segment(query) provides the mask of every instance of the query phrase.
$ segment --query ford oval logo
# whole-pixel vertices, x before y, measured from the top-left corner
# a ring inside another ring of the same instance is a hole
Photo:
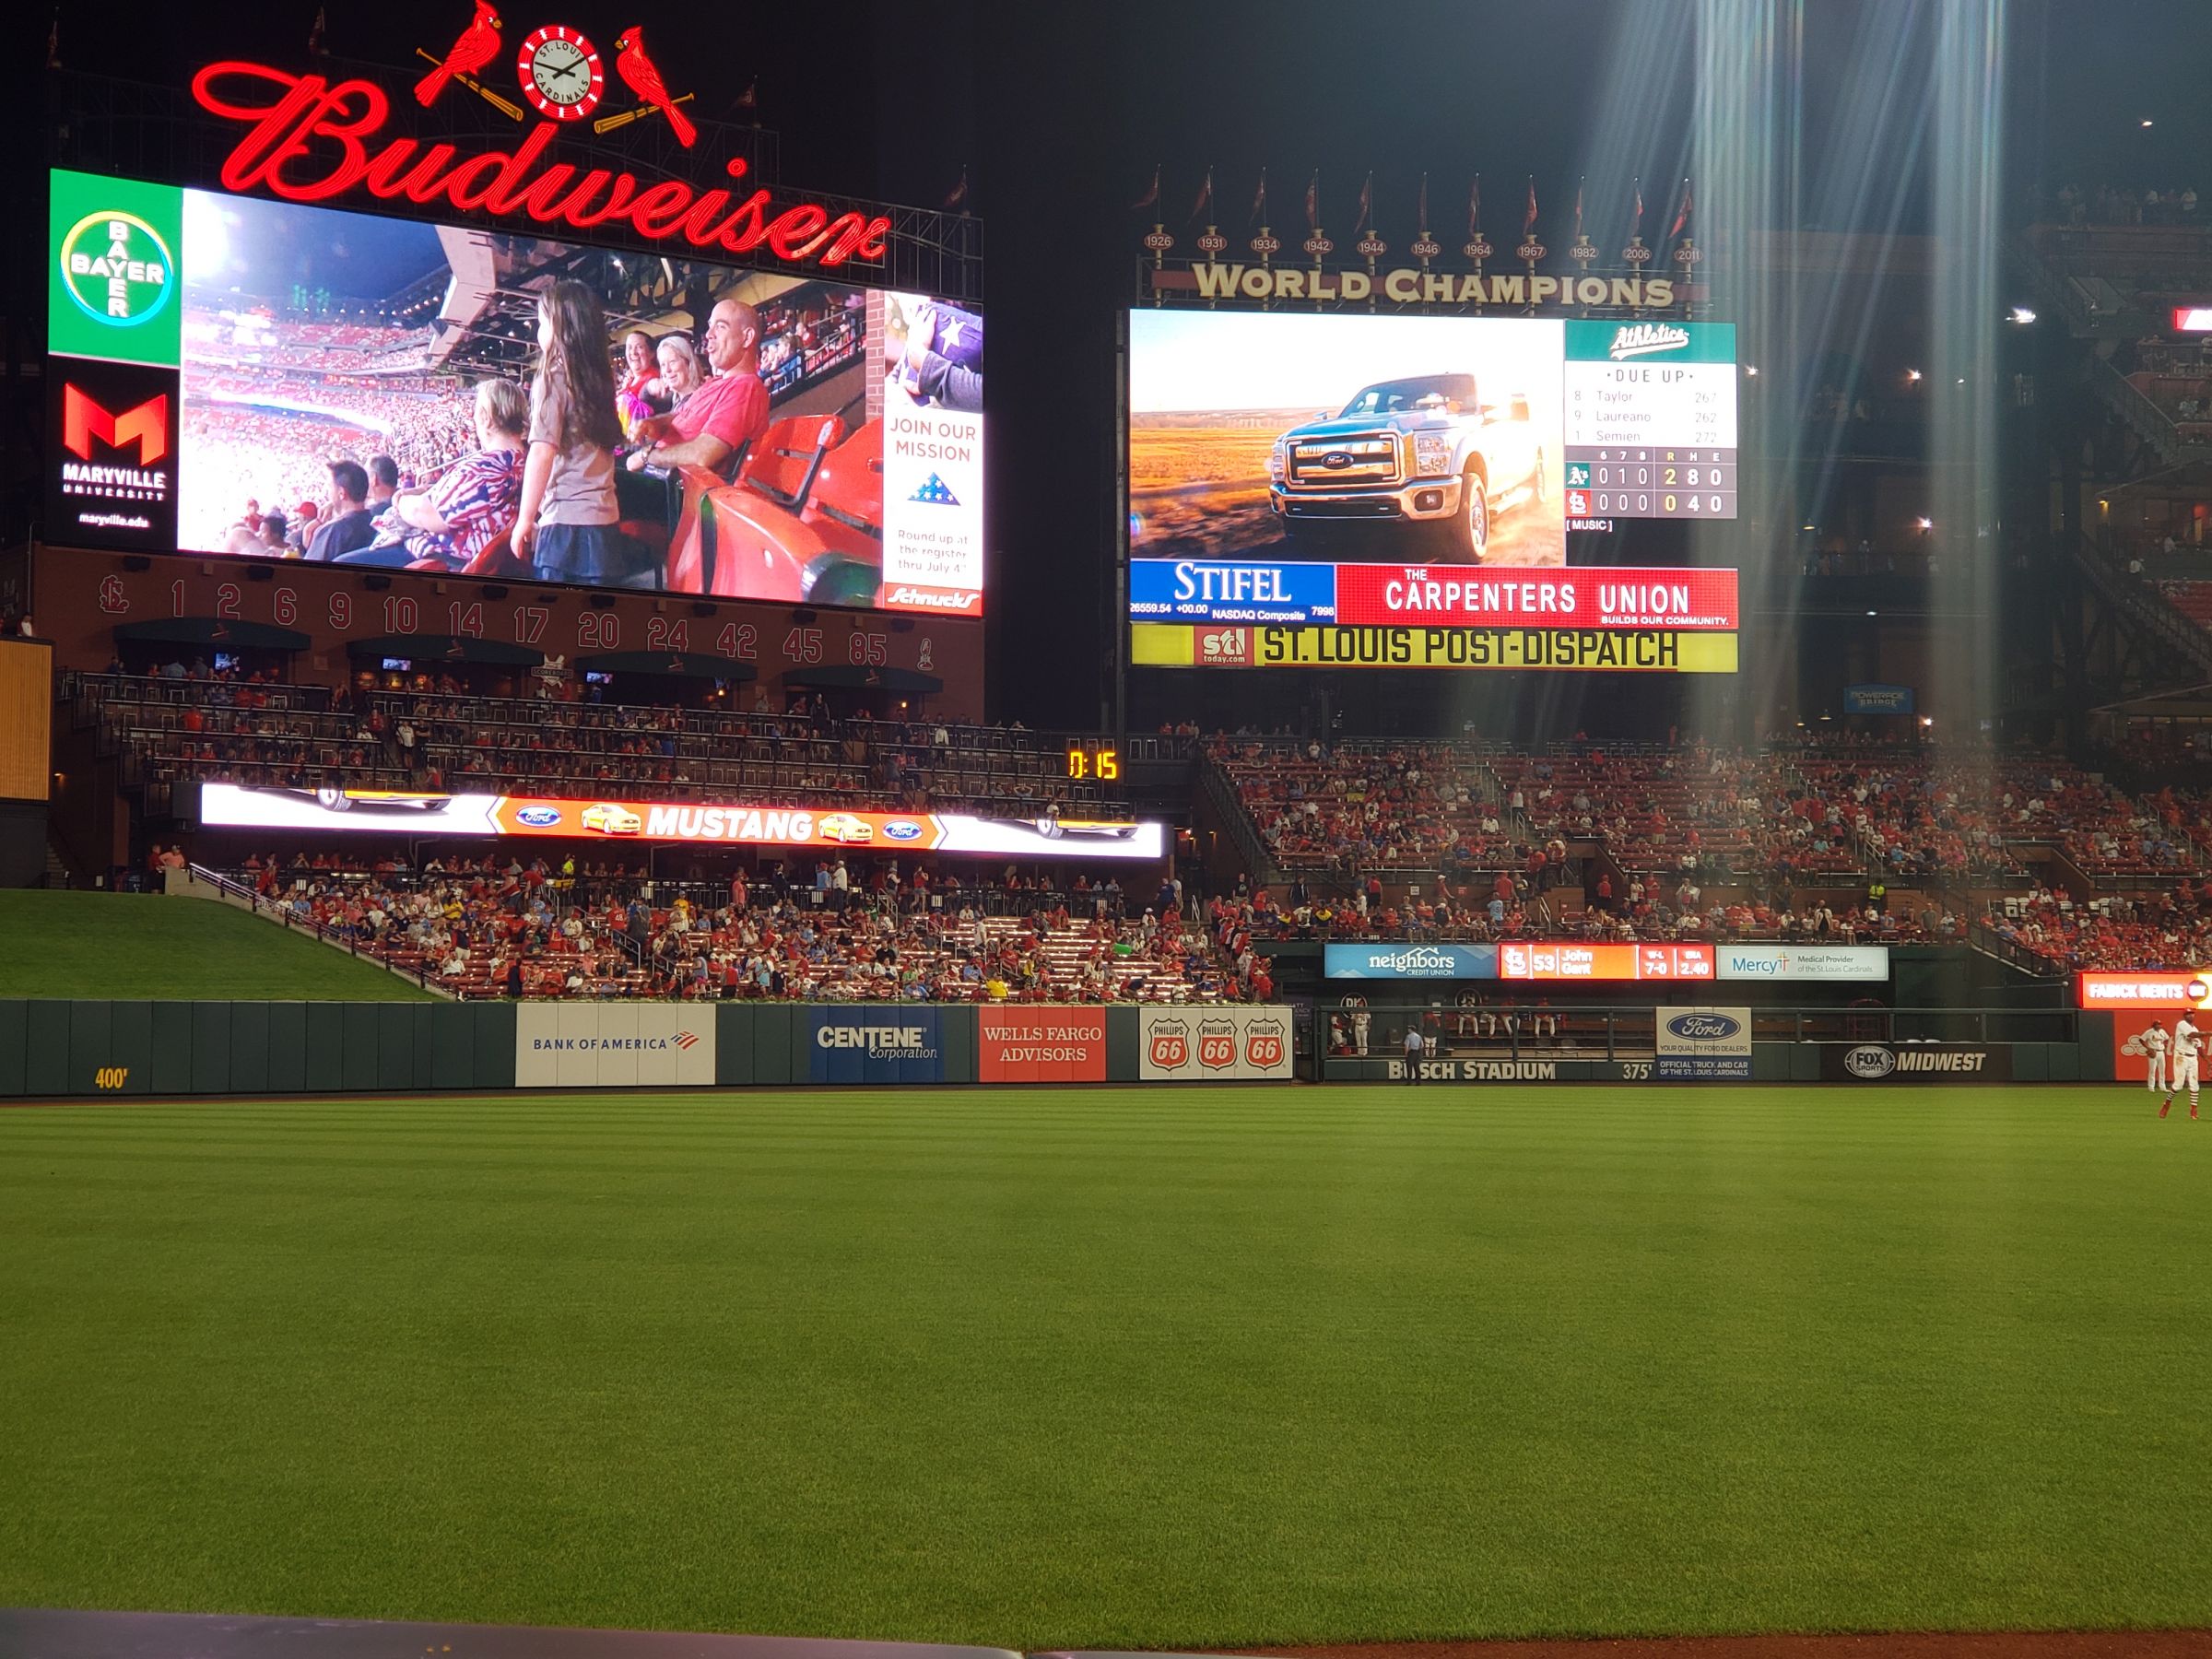
[[[1347,467],[1352,464],[1353,457],[1347,452],[1329,452],[1323,456],[1323,464],[1326,468],[1340,469]]]
[[[516,815],[519,823],[535,828],[547,828],[559,824],[561,820],[561,812],[557,808],[545,806],[535,806],[521,808]]]
[[[910,841],[920,838],[924,832],[922,826],[912,820],[901,819],[892,819],[882,826],[883,832],[887,839],[901,841]]]
[[[1735,1037],[1743,1029],[1740,1021],[1728,1015],[1692,1013],[1675,1016],[1667,1020],[1666,1028],[1671,1034],[1684,1041],[1701,1042],[1722,1042]]]
[[[1878,1079],[1888,1076],[1897,1069],[1897,1056],[1888,1047],[1869,1044],[1852,1048],[1844,1057],[1844,1067],[1851,1076],[1863,1079]]]

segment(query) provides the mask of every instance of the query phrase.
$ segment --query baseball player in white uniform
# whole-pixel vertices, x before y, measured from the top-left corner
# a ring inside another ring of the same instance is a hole
[[[2146,1064],[2147,1088],[2152,1091],[2161,1091],[2165,1089],[2168,1056],[2171,1040],[2159,1020],[2154,1018],[2136,1041]]]
[[[2165,1118],[2176,1093],[2185,1087],[2190,1100],[2190,1116],[2194,1121],[2198,1114],[2199,1057],[2203,1038],[2191,1012],[2184,1012],[2176,1024],[2171,1036],[2172,1077],[2159,1113],[2160,1118]]]

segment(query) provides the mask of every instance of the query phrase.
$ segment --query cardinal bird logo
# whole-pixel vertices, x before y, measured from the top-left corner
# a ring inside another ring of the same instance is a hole
[[[420,104],[429,108],[453,78],[469,76],[492,62],[500,51],[500,14],[485,0],[476,0],[474,18],[434,68],[416,85],[416,97]]]
[[[666,117],[676,136],[686,148],[693,146],[697,136],[696,126],[678,106],[680,100],[670,96],[658,70],[648,54],[640,26],[626,29],[617,40],[617,67],[623,81],[645,103],[656,108]]]

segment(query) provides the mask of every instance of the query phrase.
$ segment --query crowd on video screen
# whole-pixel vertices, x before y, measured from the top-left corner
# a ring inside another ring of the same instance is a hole
[[[723,298],[699,327],[615,325],[592,286],[562,277],[537,292],[531,370],[475,379],[431,370],[424,326],[386,318],[303,318],[277,309],[199,314],[204,348],[188,354],[183,418],[184,549],[441,573],[516,574],[596,586],[655,589],[667,585],[667,552],[625,512],[624,477],[700,466],[733,483],[782,400],[868,358],[868,296],[861,290],[806,286],[756,303]],[[887,402],[981,409],[982,320],[942,302],[893,294],[884,298],[878,364]]]

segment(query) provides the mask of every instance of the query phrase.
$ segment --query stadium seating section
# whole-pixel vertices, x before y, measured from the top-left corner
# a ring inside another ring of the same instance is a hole
[[[271,787],[590,794],[613,799],[692,799],[739,792],[758,805],[840,805],[1035,815],[1054,805],[1075,816],[1103,804],[1098,785],[1067,782],[1064,747],[1019,729],[853,720],[837,726],[807,716],[470,696],[453,688],[360,690],[335,697],[318,688],[209,678],[78,675],[70,686],[75,719],[99,724],[103,747],[118,757],[124,782],[151,789],[150,806],[164,809],[167,787],[185,779]]]
[[[1571,935],[1609,938],[1982,939],[2013,956],[2065,968],[2201,962],[2208,940],[2195,924],[2212,840],[2202,799],[2172,787],[2136,795],[2060,759],[1984,755],[1965,762],[1912,746],[1817,738],[1756,752],[1578,742],[1520,753],[1473,741],[1446,745],[1335,744],[1239,735],[1212,741],[1208,757],[1242,807],[1275,882],[1234,900],[1241,924],[1259,936],[1468,939]],[[1865,902],[1875,883],[1888,889],[1879,907]]]

